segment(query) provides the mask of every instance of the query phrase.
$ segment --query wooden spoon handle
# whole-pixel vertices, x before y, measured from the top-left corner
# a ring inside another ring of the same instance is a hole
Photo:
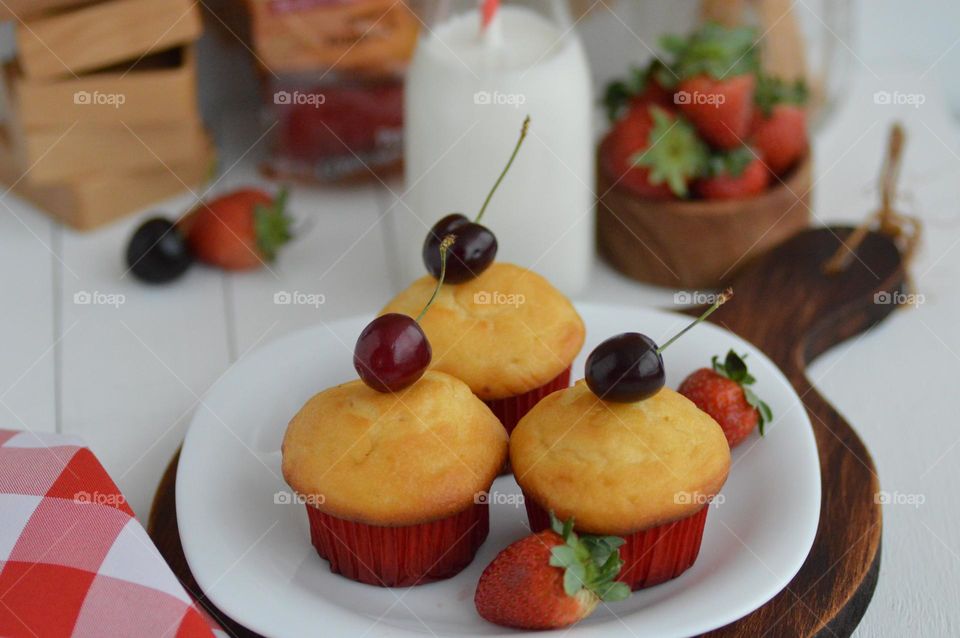
[[[790,0],[756,0],[756,4],[763,49],[762,62],[764,70],[771,75],[790,81],[800,79],[809,80],[806,62],[806,51],[802,34]]]

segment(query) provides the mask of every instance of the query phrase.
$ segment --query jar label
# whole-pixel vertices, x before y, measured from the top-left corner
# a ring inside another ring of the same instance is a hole
[[[274,73],[283,72],[325,70],[331,68],[376,74],[393,72],[402,69],[412,54],[416,41],[419,23],[406,4],[395,0],[250,0],[254,46],[260,63]]]

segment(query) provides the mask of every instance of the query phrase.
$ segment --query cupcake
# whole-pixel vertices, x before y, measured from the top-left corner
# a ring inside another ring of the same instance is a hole
[[[536,531],[549,527],[549,511],[562,519],[574,518],[576,531],[593,534],[622,536],[626,541],[620,552],[624,565],[618,578],[635,590],[675,578],[693,564],[699,551],[710,499],[719,492],[729,472],[730,454],[723,431],[713,419],[681,395],[665,387],[643,400],[628,402],[601,401],[582,380],[573,387],[547,396],[521,420],[510,438],[510,458],[516,479],[523,491],[531,528]]]
[[[306,504],[312,543],[334,572],[364,583],[383,586],[411,586],[452,577],[470,563],[489,531],[487,500],[477,497],[489,489],[507,455],[507,437],[495,416],[462,381],[438,371],[428,371],[419,380],[398,392],[378,392],[358,380],[324,390],[309,400],[291,420],[282,444],[284,478]]]
[[[583,345],[585,332],[583,322],[568,299],[538,274],[510,263],[494,262],[476,277],[457,284],[447,284],[442,287],[429,312],[419,323],[433,347],[432,369],[447,373],[464,381],[478,398],[488,405],[509,432],[540,399],[557,390],[568,387],[571,365]],[[430,296],[436,284],[434,277],[426,276],[419,279],[393,299],[381,312],[415,316]]]

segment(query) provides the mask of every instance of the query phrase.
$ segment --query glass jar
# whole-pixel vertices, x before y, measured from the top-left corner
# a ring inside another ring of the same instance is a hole
[[[424,275],[420,251],[427,228],[454,210],[475,217],[510,155],[526,115],[531,117],[530,131],[514,163],[487,208],[482,223],[492,229],[499,242],[498,258],[538,271],[568,295],[586,286],[593,252],[594,167],[592,125],[593,98],[589,68],[565,0],[514,1],[502,0],[490,23],[484,27],[477,1],[436,0],[423,3],[427,28],[423,30],[407,78],[405,94],[405,153],[406,194],[394,211],[400,270],[405,282]]]
[[[400,168],[402,153],[402,78],[417,38],[419,22],[406,4],[395,0],[248,0],[255,54],[260,66],[264,97],[263,120],[270,133],[271,152],[264,169],[271,176],[327,182],[367,178]]]

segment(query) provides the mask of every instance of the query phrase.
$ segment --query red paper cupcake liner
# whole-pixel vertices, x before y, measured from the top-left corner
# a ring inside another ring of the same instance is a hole
[[[487,504],[475,504],[465,510],[450,517],[427,523],[395,527],[374,526],[338,518],[324,513],[310,505],[306,506],[310,527],[311,541],[320,556],[328,561],[332,572],[363,583],[387,587],[402,587],[419,585],[452,577],[464,569],[473,559],[489,532],[489,513]]]
[[[485,401],[484,402],[498,418],[506,429],[509,434],[525,414],[531,410],[541,399],[554,392],[568,387],[572,368],[568,366],[563,372],[546,384],[522,394],[500,399]]]
[[[709,505],[706,505],[693,515],[662,525],[637,532],[624,538],[626,542],[620,549],[620,556],[624,563],[617,580],[625,583],[635,590],[659,584],[677,577],[693,565],[699,553]],[[536,532],[550,527],[549,513],[524,493],[525,504],[531,529]]]

